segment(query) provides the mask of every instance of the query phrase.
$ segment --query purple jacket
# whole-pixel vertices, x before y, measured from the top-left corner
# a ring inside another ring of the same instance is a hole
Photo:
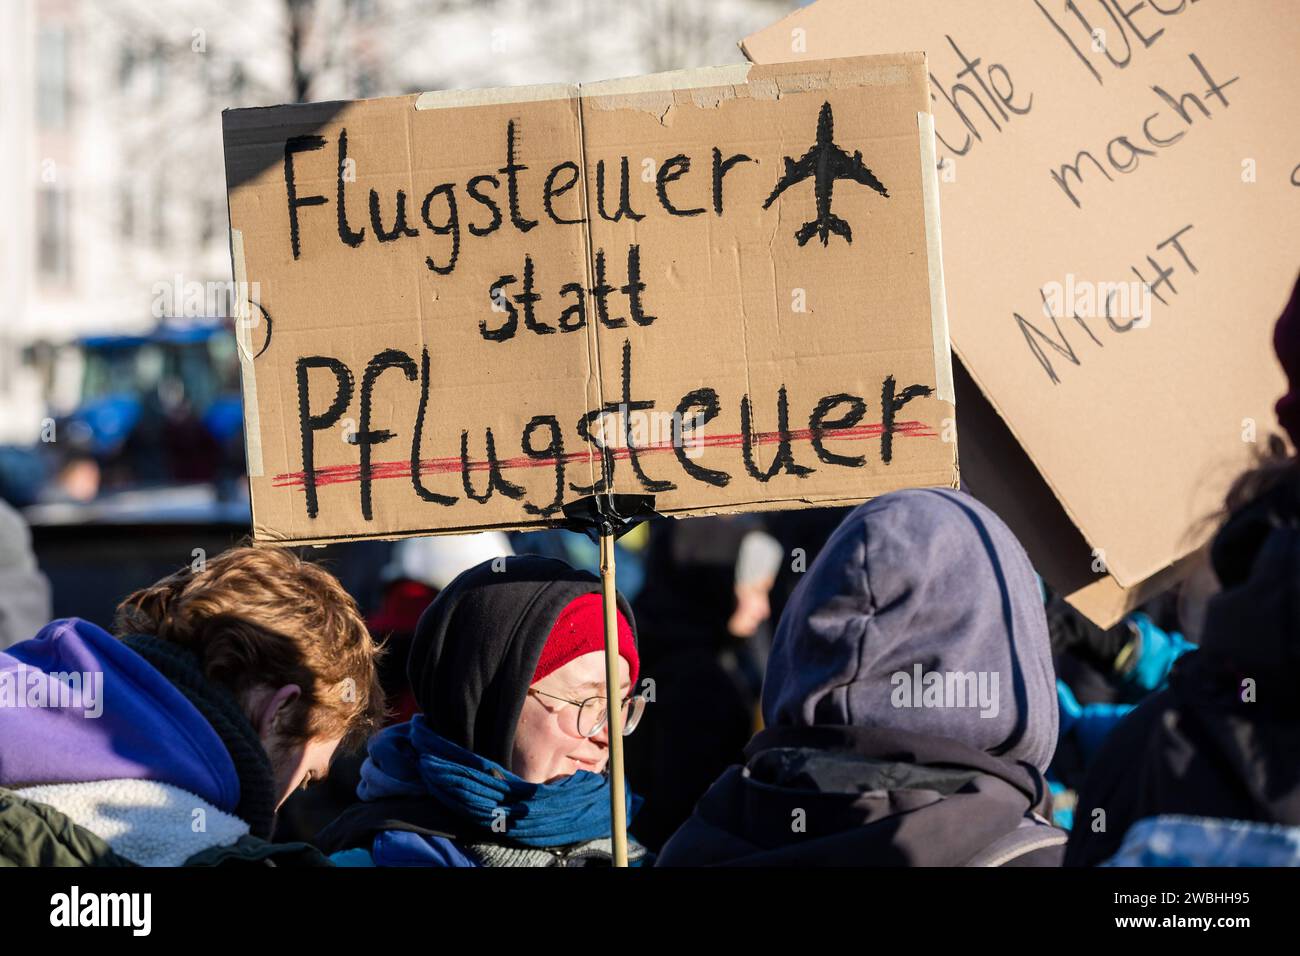
[[[52,621],[33,638],[0,652],[0,787],[10,788],[119,779],[144,779],[170,784],[194,794],[226,812],[233,812],[240,800],[240,785],[233,760],[214,729],[198,710],[151,664],[95,624],[74,618]]]

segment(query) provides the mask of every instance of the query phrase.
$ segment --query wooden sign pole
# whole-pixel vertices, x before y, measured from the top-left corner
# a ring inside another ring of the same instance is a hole
[[[615,535],[612,527],[602,527],[600,538],[600,570],[604,616],[605,653],[607,702],[607,729],[609,744],[609,761],[613,866],[627,867],[626,807],[623,750],[623,721],[621,685],[619,678],[619,659],[615,570]]]

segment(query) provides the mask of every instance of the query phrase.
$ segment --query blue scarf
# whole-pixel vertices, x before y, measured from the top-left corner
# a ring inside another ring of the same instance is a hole
[[[449,829],[462,831],[465,825],[489,838],[501,831],[501,810],[505,810],[505,834],[516,843],[536,847],[562,846],[610,836],[611,828],[609,777],[581,770],[557,782],[541,784],[526,781],[498,764],[462,748],[431,731],[420,714],[408,721],[385,729],[370,741],[357,792],[362,801],[394,796],[431,796],[448,811]],[[627,793],[629,820],[643,802]]]

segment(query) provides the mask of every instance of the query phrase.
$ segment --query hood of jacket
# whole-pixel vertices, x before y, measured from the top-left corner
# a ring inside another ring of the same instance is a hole
[[[1055,748],[1058,725],[1055,679],[1041,589],[1023,548],[999,518],[970,496],[946,489],[914,489],[885,495],[856,508],[840,525],[796,589],[778,624],[763,690],[763,717],[769,727],[850,726],[882,728],[958,742],[974,750],[1045,771]]]
[[[114,780],[151,780],[188,791],[223,811],[234,812],[241,802],[241,778],[222,738],[186,695],[145,658],[94,624],[75,618],[52,621],[35,636],[0,653],[0,787],[18,789],[34,786]]]

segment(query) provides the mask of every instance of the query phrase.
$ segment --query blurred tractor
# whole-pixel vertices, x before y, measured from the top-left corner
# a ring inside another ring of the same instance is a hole
[[[84,336],[69,346],[80,354],[80,388],[72,410],[56,421],[57,440],[53,445],[68,459],[94,462],[102,490],[149,485],[225,481],[242,472],[242,419],[235,338],[227,322],[220,320],[196,320],[183,322],[165,321],[148,334]]]

